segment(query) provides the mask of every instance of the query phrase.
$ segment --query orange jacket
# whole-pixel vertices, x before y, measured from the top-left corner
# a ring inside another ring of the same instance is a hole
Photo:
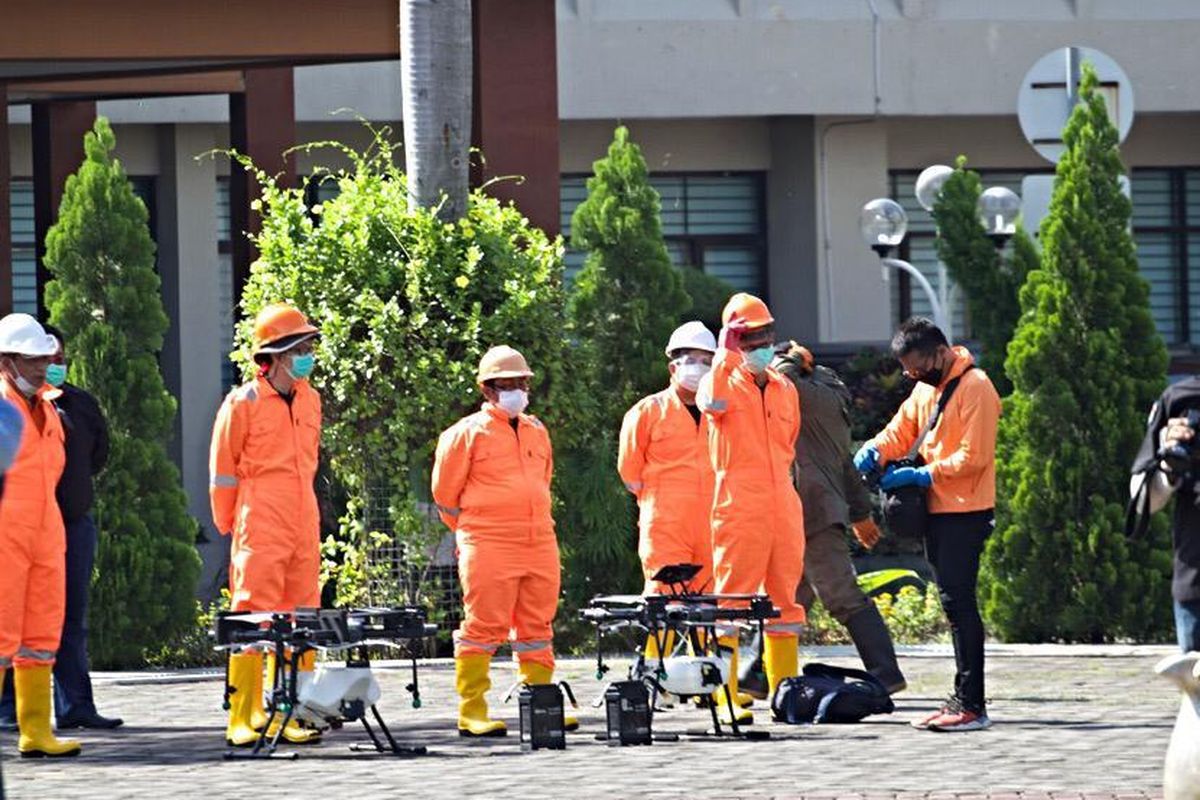
[[[294,537],[297,531],[319,536],[319,512],[314,489],[321,427],[321,404],[319,394],[305,381],[296,381],[290,405],[265,378],[259,377],[230,392],[220,408],[213,429],[210,453],[210,499],[214,523],[221,534],[260,529],[264,535]]]
[[[905,457],[933,412],[946,384],[955,377],[963,376],[936,426],[925,438],[918,452],[930,468],[933,480],[928,495],[929,510],[934,513],[961,513],[991,509],[995,504],[995,449],[997,426],[1001,411],[1000,399],[990,380],[981,369],[968,370],[975,362],[965,347],[957,346],[953,348],[956,358],[938,388],[919,382],[887,426],[873,440],[883,463]]]
[[[706,515],[710,505],[714,475],[707,451],[708,419],[702,414],[698,424],[679,396],[675,388],[671,387],[638,401],[625,415],[620,434],[618,461],[618,471],[627,488],[640,499],[642,494],[665,484],[684,495],[688,506],[703,505]]]
[[[762,390],[756,385],[754,375],[744,365],[742,353],[720,348],[716,354],[711,372],[702,379],[697,396],[698,405],[710,418],[709,453],[717,478],[719,496],[722,485],[739,493],[743,504],[756,497],[773,506],[780,502],[799,504],[799,498],[792,483],[791,466],[795,456],[794,447],[801,425],[798,393],[793,383],[773,368],[766,369],[767,382]],[[718,496],[718,507],[729,498]],[[790,491],[779,491],[786,484]]]
[[[532,415],[518,414],[515,429],[507,413],[485,402],[480,411],[462,418],[440,435],[436,451],[432,477],[432,494],[442,520],[454,531],[484,537],[515,538],[554,533],[550,489],[553,466],[552,450],[549,435],[542,423]]]
[[[20,410],[24,423],[20,445],[12,465],[5,476],[4,491],[0,504],[0,531],[5,535],[16,534],[57,537],[65,548],[64,525],[56,497],[56,488],[65,465],[65,436],[61,421],[52,402],[61,392],[48,386],[40,391],[33,411],[24,396],[4,378],[0,378],[0,395]]]

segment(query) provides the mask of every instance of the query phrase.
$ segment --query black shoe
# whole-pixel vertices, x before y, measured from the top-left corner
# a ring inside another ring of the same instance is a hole
[[[17,722],[15,718],[2,718],[0,721],[0,732],[16,732],[19,730]]]
[[[65,718],[57,719],[56,726],[57,730],[78,729],[114,729],[123,725],[123,718],[106,718],[94,710],[89,713],[75,714]]]

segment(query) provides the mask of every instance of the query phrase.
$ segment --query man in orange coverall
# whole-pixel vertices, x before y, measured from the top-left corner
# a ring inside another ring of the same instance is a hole
[[[709,453],[717,477],[712,517],[714,548],[715,590],[720,593],[767,593],[782,616],[767,623],[763,657],[771,697],[781,680],[798,674],[798,637],[806,615],[794,598],[803,573],[804,551],[803,510],[790,473],[800,424],[798,394],[792,382],[769,366],[774,356],[774,320],[765,303],[751,294],[737,293],[729,300],[722,313],[723,326],[712,370],[701,382],[697,397],[699,407],[710,419]],[[737,648],[736,629],[720,630],[722,647]],[[730,689],[736,693],[736,671],[730,676]]]
[[[57,341],[32,317],[25,314],[9,314],[0,321],[0,397],[21,411],[23,433],[13,464],[4,478],[4,493],[0,501],[0,679],[7,668],[13,667],[21,757],[76,756],[82,751],[78,741],[56,739],[51,728],[51,671],[59,645],[65,612],[66,570],[64,524],[55,493],[65,462],[65,433],[52,401],[59,392],[46,384],[45,376],[52,357],[58,350]]]
[[[521,352],[502,344],[485,352],[476,376],[484,399],[481,409],[459,420],[439,436],[432,476],[432,492],[442,520],[455,532],[465,615],[455,638],[456,688],[460,698],[458,724],[460,736],[506,736],[505,723],[489,718],[485,694],[490,687],[489,663],[497,648],[511,638],[520,673],[526,684],[550,684],[554,668],[551,624],[556,613],[560,581],[559,553],[551,507],[552,450],[548,432],[538,419],[525,413],[531,372]],[[577,728],[578,722],[568,716],[567,729]]]
[[[230,573],[231,607],[232,611],[284,611],[319,606],[319,511],[314,489],[321,424],[321,398],[306,380],[314,367],[313,340],[319,333],[299,310],[283,303],[266,306],[255,319],[253,356],[260,369],[256,378],[231,391],[220,408],[214,426],[210,451],[210,498],[214,522],[221,535],[232,535]],[[266,720],[263,708],[263,655],[259,652],[240,652],[230,657],[229,682],[233,691],[226,737],[231,746],[252,745]],[[282,737],[292,743],[314,743],[320,734],[291,722]],[[301,672],[310,674],[315,664],[312,651],[300,663]],[[272,736],[279,721],[270,721]],[[273,656],[267,670],[274,676]]]
[[[671,379],[668,388],[639,400],[624,416],[619,442],[618,471],[627,489],[636,496],[639,507],[639,552],[647,593],[664,590],[651,578],[660,568],[674,564],[689,563],[703,567],[690,584],[696,590],[712,590],[712,539],[709,519],[714,478],[707,451],[708,423],[697,407],[695,396],[701,378],[710,370],[717,340],[700,321],[691,321],[675,329],[665,347]],[[661,659],[659,639],[652,635],[647,638],[644,656],[653,665]],[[669,633],[662,644],[668,655],[673,648],[673,638]]]

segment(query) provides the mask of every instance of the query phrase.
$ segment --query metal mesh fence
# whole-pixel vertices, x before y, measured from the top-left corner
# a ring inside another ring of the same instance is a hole
[[[423,529],[422,535],[415,537],[420,544],[416,545],[404,535],[397,536],[391,519],[389,487],[376,485],[368,488],[368,499],[364,512],[366,529],[384,534],[382,538],[373,542],[368,550],[368,600],[374,605],[415,604],[427,608],[429,621],[438,625],[438,633],[429,646],[432,655],[449,655],[452,650],[451,635],[462,619],[462,596],[458,577],[453,534],[446,532],[431,503],[417,503],[419,522]],[[426,547],[425,553],[414,551],[413,547]]]

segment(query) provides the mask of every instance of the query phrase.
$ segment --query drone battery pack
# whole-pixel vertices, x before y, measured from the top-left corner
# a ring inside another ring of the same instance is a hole
[[[652,745],[651,716],[649,693],[643,681],[629,680],[612,683],[605,691],[605,699],[607,723],[607,741],[610,746]]]
[[[543,684],[522,687],[519,697],[520,729],[520,741],[521,749],[527,751],[542,749],[565,749],[566,741],[564,719],[564,707],[562,690],[558,684]]]

